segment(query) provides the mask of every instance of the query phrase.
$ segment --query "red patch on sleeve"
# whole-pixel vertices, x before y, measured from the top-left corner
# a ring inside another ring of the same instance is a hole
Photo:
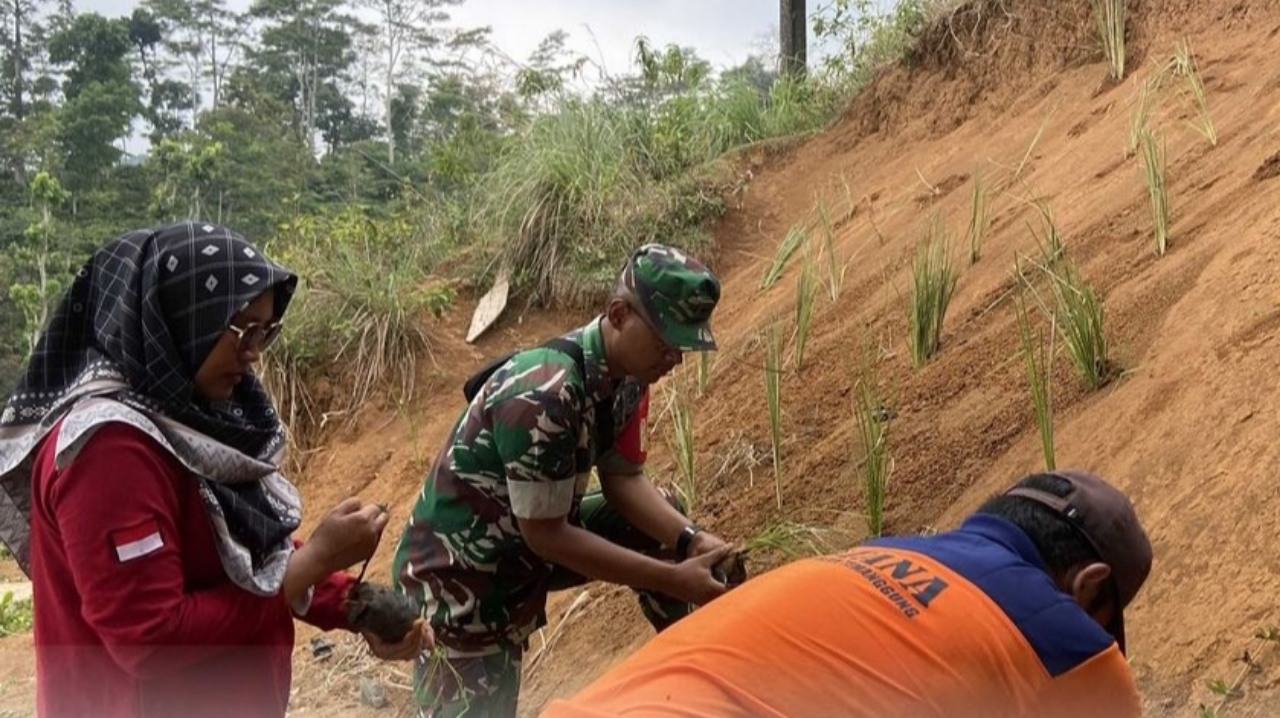
[[[147,520],[130,527],[111,532],[110,536],[112,545],[119,561],[124,562],[137,559],[159,550],[164,544],[159,525],[155,520]]]
[[[641,465],[645,463],[647,456],[645,441],[647,430],[647,419],[649,404],[649,393],[647,387],[640,399],[636,409],[614,442],[614,450],[625,460],[636,465]]]

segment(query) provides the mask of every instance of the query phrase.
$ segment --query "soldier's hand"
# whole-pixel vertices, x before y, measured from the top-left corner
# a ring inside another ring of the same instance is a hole
[[[374,633],[366,631],[361,632],[372,653],[380,659],[395,661],[413,660],[423,652],[431,650],[434,646],[434,634],[429,624],[422,619],[417,619],[408,633],[398,643],[389,643],[382,640]]]
[[[712,567],[729,555],[731,548],[723,544],[703,554],[672,565],[669,584],[663,591],[676,599],[700,605],[706,604],[726,591],[726,586],[714,578],[711,571]]]
[[[712,568],[713,577],[725,585],[727,589],[732,589],[746,582],[747,578],[746,557],[744,551],[734,550],[723,560]]]
[[[690,542],[688,555],[691,558],[697,557],[727,545],[725,541],[711,533],[704,531],[699,531]]]
[[[326,515],[312,533],[307,543],[311,550],[329,571],[343,570],[372,556],[377,547],[383,531],[389,519],[386,509],[378,504],[363,505],[358,498],[349,498],[340,503]]]

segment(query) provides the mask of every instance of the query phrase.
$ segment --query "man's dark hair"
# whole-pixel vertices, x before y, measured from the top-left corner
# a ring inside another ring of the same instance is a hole
[[[1098,555],[1079,531],[1051,508],[1030,499],[1018,496],[996,495],[989,499],[977,509],[976,513],[996,516],[1012,522],[1024,531],[1032,541],[1050,572],[1056,578],[1062,578],[1072,566],[1099,561]],[[1033,488],[1051,493],[1056,496],[1064,496],[1070,492],[1071,484],[1063,478],[1048,474],[1033,474],[1016,483],[1017,487]]]

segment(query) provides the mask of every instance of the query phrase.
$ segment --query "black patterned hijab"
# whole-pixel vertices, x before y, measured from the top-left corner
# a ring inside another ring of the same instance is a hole
[[[0,415],[0,492],[0,535],[13,550],[12,534],[19,529],[21,549],[26,549],[26,528],[13,525],[19,516],[29,528],[30,475],[14,477],[16,448],[25,431],[47,430],[83,396],[106,396],[148,414],[159,414],[255,460],[268,461],[283,447],[284,431],[268,395],[256,376],[246,375],[226,402],[210,402],[198,396],[193,381],[197,371],[236,314],[268,289],[274,289],[275,317],[281,318],[297,285],[297,276],[268,260],[242,237],[221,225],[185,223],[125,234],[99,249],[81,269],[48,322],[17,388]],[[282,517],[257,481],[235,483],[206,482],[234,539],[248,549],[257,564],[298,526],[296,518]],[[25,551],[13,551],[25,565]]]

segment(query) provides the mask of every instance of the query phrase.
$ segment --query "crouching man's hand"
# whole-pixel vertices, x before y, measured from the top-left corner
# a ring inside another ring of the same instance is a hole
[[[425,620],[420,618],[413,625],[403,638],[399,642],[389,643],[382,640],[374,633],[366,631],[361,632],[372,653],[377,657],[384,660],[395,661],[413,660],[423,652],[432,650],[435,644],[433,631],[430,626]]]

